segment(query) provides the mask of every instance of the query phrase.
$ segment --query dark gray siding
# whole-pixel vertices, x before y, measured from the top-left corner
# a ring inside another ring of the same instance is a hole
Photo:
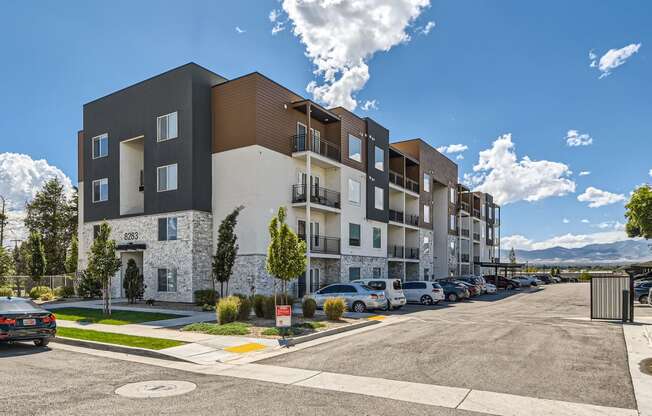
[[[388,222],[389,218],[389,149],[389,130],[388,130],[370,118],[366,118],[367,138],[367,156],[366,165],[367,175],[366,198],[367,202],[366,213],[368,219],[384,222]],[[381,171],[375,168],[375,148],[376,146],[384,150],[384,170]],[[375,208],[375,187],[381,187],[384,191],[384,208],[382,211]]]
[[[84,194],[84,221],[120,218],[119,197],[120,141],[144,135],[144,215],[191,209],[211,211],[211,144],[210,87],[225,80],[221,77],[195,64],[187,64],[84,105],[83,121],[84,125],[83,168]],[[178,111],[178,138],[163,142],[156,142],[156,117]],[[156,192],[156,167],[174,163],[178,163],[178,184],[176,191]],[[91,138],[103,133],[109,133],[109,157],[92,160]],[[108,177],[109,185],[109,201],[98,203],[92,203],[92,180]]]

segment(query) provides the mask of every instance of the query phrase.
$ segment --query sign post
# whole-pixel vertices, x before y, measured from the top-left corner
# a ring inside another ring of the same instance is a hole
[[[291,318],[292,316],[291,305],[276,305],[276,327],[281,328],[287,328],[291,327]]]

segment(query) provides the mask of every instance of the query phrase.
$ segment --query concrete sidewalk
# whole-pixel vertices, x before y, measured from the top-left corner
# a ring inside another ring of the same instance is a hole
[[[623,324],[623,332],[627,347],[627,351],[630,373],[640,416],[652,416],[652,375],[646,374],[641,371],[641,362],[646,359],[652,359],[652,318],[637,318],[637,322],[633,324]]]

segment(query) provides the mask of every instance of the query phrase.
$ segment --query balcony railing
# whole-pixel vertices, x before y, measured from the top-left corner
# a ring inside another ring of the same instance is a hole
[[[468,202],[460,201],[459,204],[459,208],[464,211],[467,212],[469,212],[469,206]]]
[[[473,259],[474,263],[479,263],[480,261],[480,257],[478,256],[474,256]]]
[[[330,190],[316,185],[311,185],[310,202],[330,207],[339,209],[341,205],[340,200],[340,193],[336,191]],[[297,184],[292,186],[292,203],[306,203],[306,184]]]
[[[334,144],[316,137],[309,138],[309,135],[303,134],[292,136],[292,151],[295,152],[311,151],[333,160],[340,161],[341,156],[340,148]]]
[[[401,187],[404,187],[404,178],[401,174],[391,170],[389,172],[389,181]]]
[[[469,261],[469,256],[470,258],[469,254],[461,254],[461,262],[466,263],[470,262]]]
[[[480,234],[478,233],[473,233],[473,239],[477,241],[480,241]]]
[[[328,237],[317,235],[311,235],[310,242],[310,253],[335,254],[340,254],[340,239],[333,237]],[[306,237],[305,234],[299,234],[299,238],[305,241]]]
[[[470,235],[470,233],[468,229],[461,229],[461,234],[463,237],[467,237],[467,239]]]
[[[419,259],[419,249],[417,248],[406,248],[405,251],[405,258],[410,259]]]
[[[480,210],[478,209],[474,209],[473,212],[473,216],[477,218],[480,218],[481,217]]]
[[[404,223],[404,213],[399,211],[389,209],[389,220],[394,222],[403,223]]]
[[[418,226],[419,224],[419,216],[417,215],[407,214],[405,217],[405,223],[409,225]]]
[[[405,188],[413,192],[418,193],[419,193],[419,182],[417,181],[415,181],[409,178],[406,178],[405,182],[406,182]]]
[[[403,246],[393,245],[388,245],[388,257],[393,258],[404,258],[404,248]]]

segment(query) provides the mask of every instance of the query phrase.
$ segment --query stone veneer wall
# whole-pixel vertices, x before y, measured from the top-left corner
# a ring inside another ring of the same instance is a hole
[[[369,278],[373,278],[373,268],[377,267],[381,269],[381,278],[386,278],[387,274],[387,259],[383,257],[361,256],[349,255],[342,255],[340,261],[340,271],[341,281],[349,281],[349,267],[360,267],[360,277],[364,279]]]
[[[107,221],[111,228],[111,237],[119,244],[146,244],[146,248],[143,252],[143,274],[146,287],[144,297],[164,301],[192,302],[194,291],[211,287],[212,217],[210,213],[198,211],[182,211],[167,214],[135,216]],[[93,226],[102,222],[87,222],[79,229],[79,270],[85,269],[88,261],[88,253],[93,240]],[[158,241],[158,218],[177,216],[177,241]],[[177,292],[158,292],[158,268],[177,268]],[[120,270],[112,280],[112,296],[121,297],[121,274]],[[128,241],[124,239],[124,234],[138,232],[138,239]]]

